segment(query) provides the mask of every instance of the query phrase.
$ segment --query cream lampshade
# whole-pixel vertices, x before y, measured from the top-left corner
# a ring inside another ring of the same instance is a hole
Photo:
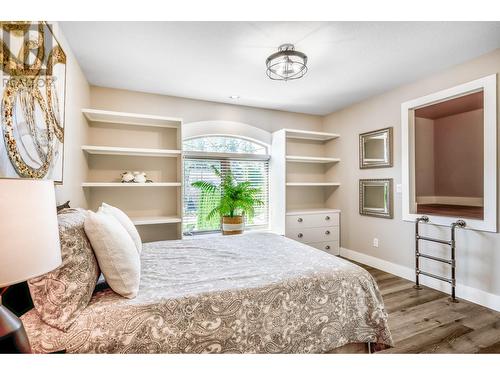
[[[0,179],[0,287],[11,285],[44,274],[58,267],[62,262],[59,238],[54,186],[53,181],[47,180],[12,179]],[[0,294],[0,353],[27,353],[31,352],[29,341],[21,320],[1,304],[1,292]]]
[[[0,179],[0,287],[15,284],[43,274],[53,270],[61,264],[61,258],[56,207],[54,185],[53,181],[47,180],[13,179]]]

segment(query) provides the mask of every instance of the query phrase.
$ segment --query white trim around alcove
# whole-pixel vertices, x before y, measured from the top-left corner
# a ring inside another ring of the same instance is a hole
[[[492,232],[497,232],[497,80],[496,73],[488,76],[447,89],[402,103],[401,108],[402,150],[402,216],[405,221],[415,221],[420,215],[414,213],[416,204],[415,200],[414,157],[414,144],[409,140],[414,139],[414,130],[413,117],[409,115],[417,108],[483,90],[484,96],[484,187],[483,195],[484,203],[484,220],[466,218],[467,229],[471,229]],[[431,215],[427,215],[432,224],[448,226],[460,218]],[[413,138],[409,137],[413,134]]]

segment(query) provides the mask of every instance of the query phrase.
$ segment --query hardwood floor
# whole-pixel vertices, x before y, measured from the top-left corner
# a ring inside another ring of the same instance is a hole
[[[500,313],[464,300],[457,303],[450,302],[447,294],[425,287],[421,290],[414,289],[412,282],[373,268],[364,265],[360,265],[371,273],[378,283],[389,317],[389,325],[394,341],[395,347],[377,353],[500,353]]]

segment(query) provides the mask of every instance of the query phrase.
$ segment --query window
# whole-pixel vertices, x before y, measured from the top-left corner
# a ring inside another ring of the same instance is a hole
[[[256,208],[255,215],[252,219],[246,218],[246,227],[251,228],[268,227],[268,179],[269,159],[266,146],[246,139],[226,136],[207,136],[198,138],[188,139],[183,142],[184,151],[184,195],[183,230],[185,234],[190,234],[220,230],[220,218],[208,220],[207,215],[216,204],[216,200],[206,195],[196,188],[192,187],[192,183],[201,180],[217,183],[221,180],[216,176],[212,168],[213,165],[223,173],[231,172],[237,182],[250,181],[253,186],[261,189],[260,199],[265,202],[265,206]]]

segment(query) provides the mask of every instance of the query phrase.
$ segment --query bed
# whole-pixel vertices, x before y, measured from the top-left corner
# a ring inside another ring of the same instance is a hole
[[[141,257],[141,278],[138,296],[134,299],[126,299],[107,289],[94,293],[90,303],[65,333],[42,322],[34,309],[23,315],[22,319],[34,352],[41,353],[64,351],[68,353],[323,353],[351,343],[375,343],[385,346],[393,346],[382,299],[373,277],[362,268],[347,261],[289,239],[270,233],[250,233],[236,236],[203,236],[176,241],[164,241],[145,244]]]

